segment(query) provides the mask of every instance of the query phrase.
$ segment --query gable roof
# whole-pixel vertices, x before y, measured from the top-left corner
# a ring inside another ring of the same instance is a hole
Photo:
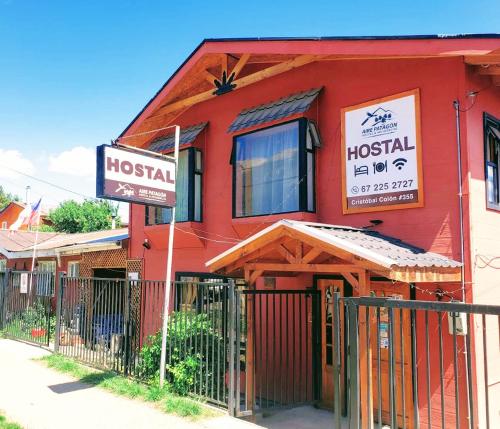
[[[322,88],[316,88],[310,90],[297,93],[284,97],[272,102],[264,104],[241,111],[230,126],[228,131],[232,132],[284,118],[297,114],[306,112],[312,103],[318,96]]]
[[[429,276],[435,276],[433,281],[442,281],[452,278],[456,281],[460,273],[461,263],[435,253],[429,252],[393,237],[387,236],[374,231],[346,226],[323,224],[290,220],[281,220],[229,249],[206,263],[209,270],[230,274],[236,261],[244,256],[245,263],[252,263],[252,253],[256,252],[255,261],[263,262],[262,248],[273,243],[282,244],[282,239],[288,237],[307,244],[313,248],[317,248],[322,251],[315,256],[325,253],[340,259],[350,259],[351,263],[396,280],[409,281],[428,281]],[[269,260],[274,261],[276,257],[271,246]],[[321,265],[315,265],[316,269],[321,270]],[[446,278],[441,274],[450,274]]]
[[[499,34],[462,34],[460,35],[427,35],[405,36],[285,38],[228,38],[203,40],[138,114],[120,135],[118,139],[126,138],[129,145],[145,147],[159,136],[153,131],[171,123],[188,107],[215,97],[215,80],[221,81],[224,70],[228,78],[234,73],[234,78],[230,81],[236,90],[259,81],[318,60],[326,61],[374,59],[411,58],[462,57],[465,64],[478,65],[487,65],[498,61],[498,44]],[[500,85],[500,80],[492,78],[496,85]],[[230,92],[223,96],[231,96]]]

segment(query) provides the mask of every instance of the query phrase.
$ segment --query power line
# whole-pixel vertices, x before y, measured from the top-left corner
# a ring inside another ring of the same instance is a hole
[[[94,197],[91,197],[86,195],[69,189],[45,180],[36,177],[28,174],[7,166],[3,164],[0,164],[2,167],[22,175],[28,177],[32,179],[48,185],[63,191],[71,193],[77,195],[86,199],[89,199],[97,201],[98,199]]]

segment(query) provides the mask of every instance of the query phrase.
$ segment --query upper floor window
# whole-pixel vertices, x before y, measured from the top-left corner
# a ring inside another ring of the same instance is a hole
[[[179,152],[178,168],[176,182],[176,222],[193,221],[201,222],[202,218],[202,152],[192,147]],[[165,224],[170,222],[172,214],[172,209],[150,206],[146,206],[146,225]]]
[[[235,137],[233,151],[233,217],[255,216],[302,211],[315,211],[314,184],[314,174],[315,168],[313,135],[306,119],[300,119]]]
[[[499,175],[500,159],[500,121],[490,115],[486,114],[484,115],[485,147],[485,167],[486,181],[487,207],[500,210],[500,179]]]

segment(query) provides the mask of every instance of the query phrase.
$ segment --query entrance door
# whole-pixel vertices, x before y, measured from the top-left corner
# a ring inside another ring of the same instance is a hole
[[[333,409],[334,405],[334,384],[335,380],[334,376],[333,355],[334,334],[336,329],[340,329],[340,348],[341,354],[340,358],[341,366],[341,409],[344,409],[344,391],[345,387],[344,378],[344,315],[343,308],[340,309],[339,322],[340,327],[334,326],[333,311],[333,296],[334,292],[340,292],[340,296],[344,296],[344,284],[343,280],[318,280],[318,287],[321,292],[321,339],[322,363],[321,367],[322,371],[322,378],[321,400],[320,405],[325,408],[329,409]]]
[[[413,428],[411,356],[411,329],[409,312],[394,309],[393,316],[395,363],[395,378],[394,382],[396,390],[396,408],[398,427]],[[380,401],[379,394],[377,342],[377,315],[374,308],[371,313],[371,324],[372,376],[374,420],[379,421],[379,406],[381,406],[382,423],[390,425],[389,366],[389,322],[387,308],[381,307],[380,312],[380,325],[379,329],[380,355]],[[372,281],[371,286],[372,292],[378,297],[391,297],[403,299],[410,299],[409,285],[402,283],[380,282]],[[404,388],[404,411],[403,408],[403,392]]]

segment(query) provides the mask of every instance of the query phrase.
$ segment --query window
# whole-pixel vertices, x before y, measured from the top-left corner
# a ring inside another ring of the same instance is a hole
[[[177,175],[176,192],[176,222],[192,221],[201,222],[202,218],[202,153],[198,149],[192,148],[179,151],[179,162]],[[164,208],[151,206],[146,206],[146,225],[165,224],[170,222],[172,209],[168,208]]]
[[[56,269],[56,261],[38,261],[37,287],[37,295],[42,296],[54,296],[54,281]]]
[[[485,169],[486,183],[487,207],[500,210],[500,179],[499,175],[500,159],[500,121],[485,113],[484,118],[485,148]]]
[[[7,260],[5,259],[0,259],[0,272],[5,272],[6,270],[6,264]]]
[[[1,229],[6,230],[7,228],[7,222],[5,221],[3,221],[1,227]]]
[[[297,120],[235,137],[233,151],[233,217],[243,217],[302,211],[315,211],[314,189],[315,153],[315,139],[311,132],[306,119]]]
[[[79,277],[80,263],[81,262],[73,261],[69,261],[68,264],[67,276],[70,277]]]

